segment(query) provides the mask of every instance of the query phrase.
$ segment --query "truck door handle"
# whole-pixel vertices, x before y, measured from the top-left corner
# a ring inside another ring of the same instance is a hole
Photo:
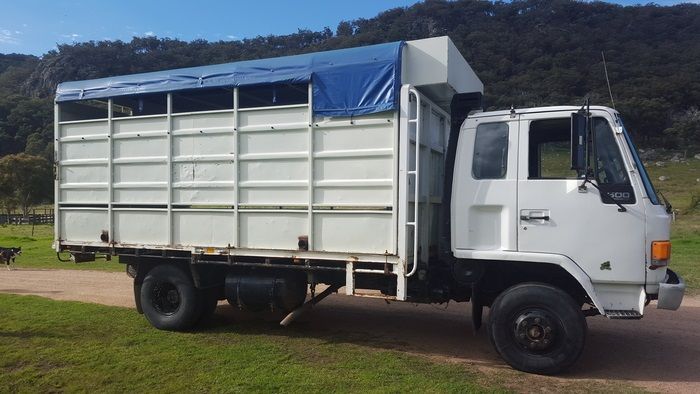
[[[546,215],[542,216],[535,216],[521,215],[520,218],[520,220],[526,221],[535,220],[541,220],[548,221],[550,220],[550,216]]]

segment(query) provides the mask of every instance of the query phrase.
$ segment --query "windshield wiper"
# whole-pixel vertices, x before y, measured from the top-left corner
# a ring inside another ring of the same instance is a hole
[[[666,213],[670,214],[673,212],[673,208],[669,200],[659,191],[658,193],[662,198],[664,201],[664,202]]]
[[[602,198],[604,193],[594,182],[591,181],[587,173],[582,183],[579,187],[579,190],[582,191],[586,189],[586,183],[590,184],[592,186],[598,190],[601,195]],[[610,196],[608,196],[612,202],[616,204],[619,208],[618,207],[618,212],[627,212],[627,208]]]

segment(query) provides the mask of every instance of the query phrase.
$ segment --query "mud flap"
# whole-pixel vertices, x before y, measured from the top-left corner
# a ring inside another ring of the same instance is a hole
[[[134,281],[134,297],[136,309],[139,314],[143,314],[143,311],[141,303],[141,297],[140,297],[142,285],[141,284]]]
[[[482,324],[483,308],[476,284],[472,287],[471,304],[472,326],[475,333],[478,331]]]

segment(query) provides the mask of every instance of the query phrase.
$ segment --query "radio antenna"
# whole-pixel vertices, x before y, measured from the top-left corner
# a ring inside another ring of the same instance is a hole
[[[613,109],[616,109],[611,89],[606,62],[604,54],[604,51],[601,51],[602,58],[604,67],[605,76],[609,93]]]

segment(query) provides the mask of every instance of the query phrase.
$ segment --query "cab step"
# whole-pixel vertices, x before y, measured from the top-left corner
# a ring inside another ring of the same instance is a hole
[[[608,318],[613,319],[639,320],[644,316],[635,310],[606,310],[605,313]]]

